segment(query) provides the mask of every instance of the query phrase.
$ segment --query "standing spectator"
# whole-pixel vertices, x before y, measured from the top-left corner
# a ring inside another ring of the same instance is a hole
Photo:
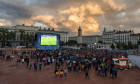
[[[84,67],[85,67],[83,63],[82,65],[82,71],[84,71]]]
[[[115,69],[113,67],[111,70],[111,78],[113,78],[114,80],[115,76]]]
[[[34,66],[35,72],[37,69],[37,65],[38,65],[36,61],[34,64]]]
[[[58,70],[60,67],[60,63],[58,63]]]
[[[24,58],[22,58],[22,63],[24,63]]]
[[[55,68],[54,73],[55,78],[56,76],[56,72],[58,72],[57,68]]]
[[[89,73],[88,75],[89,70],[87,69],[86,68],[85,74],[85,78],[88,79],[89,79]]]
[[[55,60],[53,59],[55,58],[52,58],[52,62],[53,64]]]
[[[30,60],[30,65],[29,69],[31,70],[32,66],[32,64]]]
[[[117,73],[118,71],[116,67],[115,68],[115,74],[114,72],[115,78],[117,78]]]
[[[77,64],[73,63],[73,72],[77,71],[76,70],[76,65]]]
[[[17,59],[16,63],[16,67],[17,65],[18,67],[19,59]]]
[[[110,71],[110,75],[112,78],[113,74],[113,68],[111,66]]]
[[[29,58],[28,57],[26,61],[27,65],[27,69],[29,65]]]
[[[14,58],[13,54],[12,56],[11,56],[13,60]]]
[[[36,62],[34,62],[34,71],[36,67],[35,66]]]
[[[65,67],[64,72],[64,76],[67,77],[67,69]]]
[[[50,61],[50,57],[48,57],[48,65],[50,65],[51,59]]]
[[[60,71],[60,78],[63,78],[64,72],[63,67]]]
[[[70,73],[72,69],[72,65],[71,61],[68,65],[68,70]]]
[[[100,65],[98,68],[98,75],[100,75],[101,69]]]
[[[105,77],[107,77],[107,67],[105,67]]]
[[[42,63],[40,63],[39,66],[39,70],[42,70]]]
[[[57,69],[56,71],[56,78],[60,77],[59,76],[59,73]]]
[[[98,68],[97,63],[95,66],[95,71],[97,74]]]
[[[43,56],[43,62],[47,61],[46,60],[45,56],[44,58]]]
[[[103,77],[105,77],[105,68],[103,67],[101,68],[102,76]]]

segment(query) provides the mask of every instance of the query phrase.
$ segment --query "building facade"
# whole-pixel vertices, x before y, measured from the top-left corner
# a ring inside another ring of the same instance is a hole
[[[111,47],[111,44],[103,44],[97,43],[99,44],[95,44],[94,47],[94,48],[99,49],[106,49],[110,50],[111,49],[110,45]]]
[[[113,36],[114,40],[114,43],[123,43],[128,44],[129,41],[131,41],[131,35],[134,34],[134,31],[132,30],[128,31],[118,31],[114,32],[114,38]]]
[[[46,29],[47,28],[42,29],[41,27],[31,26],[33,25],[29,26],[25,26],[24,24],[22,25],[18,25],[11,27],[9,27],[1,26],[0,29],[6,29],[10,32],[15,32],[15,37],[12,38],[16,38],[14,39],[16,40],[12,41],[12,45],[13,47],[20,46],[19,42],[21,42],[21,37],[20,39],[21,35],[20,37],[21,33],[20,30],[21,32],[21,30],[25,32],[25,34],[33,35],[34,39],[35,38],[35,34],[38,32],[47,33],[59,34],[60,36],[60,41],[67,42],[68,42],[68,35],[69,37],[68,32],[60,31],[56,31],[53,29],[51,30],[50,28]],[[1,48],[1,44],[0,42],[0,46]],[[33,43],[34,45],[34,42]]]
[[[92,35],[86,36],[82,36],[82,32],[81,27],[79,27],[78,32],[78,36],[73,37],[69,37],[69,40],[74,40],[78,42],[79,43],[87,44],[89,46],[87,47],[91,47],[95,45],[93,44],[100,42],[98,41],[102,41],[102,36],[98,35]]]
[[[73,37],[69,37],[68,39],[69,41],[72,40],[77,41],[78,36],[77,38],[77,36]]]
[[[131,37],[131,43],[134,44],[139,44],[136,42],[140,41],[140,33],[136,34],[132,34]]]
[[[107,44],[118,43],[123,43],[128,44],[129,41],[131,41],[131,35],[135,34],[134,33],[134,31],[133,30],[125,31],[127,30],[121,31],[114,30],[112,31],[106,31],[105,27],[102,35],[103,39],[103,43]]]
[[[102,34],[103,43],[108,44],[110,44],[114,42],[113,35],[114,37],[114,32],[116,31],[106,31],[106,29],[104,27],[103,36]]]
[[[82,42],[83,44],[87,44],[88,47],[92,47],[97,43],[100,41],[102,41],[102,36],[98,35],[92,35],[88,36],[82,36]],[[78,41],[77,40],[78,37],[69,37],[69,41],[70,40]]]
[[[100,41],[102,41],[102,36],[98,35],[93,35],[89,36],[85,36],[81,37],[83,38],[83,43],[88,45],[88,47],[92,47]]]

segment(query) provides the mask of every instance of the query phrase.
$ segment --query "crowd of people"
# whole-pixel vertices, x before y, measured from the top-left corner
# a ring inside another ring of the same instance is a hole
[[[52,64],[54,64],[54,75],[56,78],[60,78],[67,77],[67,73],[70,72],[85,72],[85,78],[88,79],[90,78],[90,75],[89,70],[94,68],[96,74],[102,77],[106,77],[108,76],[107,72],[110,71],[110,77],[112,78],[116,78],[117,76],[118,70],[116,67],[115,68],[112,60],[114,57],[118,57],[123,56],[127,57],[127,55],[126,53],[114,52],[110,52],[107,50],[103,50],[89,49],[74,49],[62,48],[59,50],[44,50],[26,51],[22,51],[21,53],[13,51],[12,54],[12,56],[17,56],[16,66],[17,66],[21,63],[26,63],[27,66],[26,67],[30,70],[34,69],[35,71],[40,70],[42,70],[43,67],[49,66]]]
[[[116,57],[120,57],[123,56],[127,57],[127,54],[126,53],[114,52],[110,52],[106,50],[83,50],[85,49],[81,50],[67,49],[62,49],[59,53],[57,60],[56,58],[55,71],[58,71],[59,67],[64,65],[63,61],[64,62],[65,62],[69,73],[70,72],[78,72],[85,71],[85,78],[89,79],[89,70],[92,69],[92,65],[95,69],[95,72],[99,75],[103,77],[107,77],[107,71],[110,71],[110,75],[112,78],[116,78],[117,76],[117,71],[118,73],[116,66],[115,68],[112,60],[112,58]],[[56,74],[56,78],[58,76],[57,72]]]
[[[27,69],[28,67],[31,71],[32,67],[33,66],[34,66],[34,70],[36,71],[39,70],[37,69],[42,70],[43,65],[44,67],[49,66],[53,63],[55,62],[55,58],[54,58],[56,55],[56,51],[42,51],[36,50],[38,51],[24,51],[21,53],[17,53],[17,57],[18,56],[16,65],[19,66],[17,65],[21,62],[22,63],[26,63],[27,65]]]

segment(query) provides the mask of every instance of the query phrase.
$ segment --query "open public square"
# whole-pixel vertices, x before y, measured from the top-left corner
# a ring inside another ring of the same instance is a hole
[[[110,76],[109,70],[107,73],[107,77],[102,77],[97,74],[96,73],[94,67],[91,67],[90,71],[89,69],[89,79],[85,79],[85,72],[83,71],[77,72],[71,71],[73,72],[67,72],[67,77],[60,78],[56,78],[54,74],[55,64],[56,63],[52,63],[52,64],[48,66],[42,67],[42,70],[37,69],[36,72],[33,67],[32,67],[31,71],[30,69],[26,67],[26,63],[19,63],[17,67],[16,65],[17,55],[15,55],[14,58],[9,61],[6,61],[6,59],[0,59],[0,83],[3,84],[88,84],[108,84],[139,84],[140,82],[140,69],[136,68],[133,68],[129,70],[118,70],[118,74],[117,78],[113,79]],[[12,56],[12,51],[10,50],[11,51],[6,51],[7,54]],[[32,62],[33,61],[35,59],[31,59]],[[17,51],[20,52],[21,54],[21,51]]]
[[[0,84],[140,84],[140,0],[0,0]]]

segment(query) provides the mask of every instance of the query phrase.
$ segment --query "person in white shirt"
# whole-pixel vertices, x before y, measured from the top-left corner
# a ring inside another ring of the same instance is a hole
[[[64,72],[64,76],[67,77],[67,69],[65,67]]]
[[[13,60],[14,57],[15,56],[11,56]]]
[[[51,59],[50,61],[50,57],[48,57],[48,65],[50,65]]]
[[[52,58],[52,63],[54,63],[54,58]]]
[[[18,56],[20,56],[20,53],[18,53]]]
[[[43,59],[43,62],[47,61],[46,60],[45,56]]]
[[[22,63],[24,63],[24,57],[22,60]]]

